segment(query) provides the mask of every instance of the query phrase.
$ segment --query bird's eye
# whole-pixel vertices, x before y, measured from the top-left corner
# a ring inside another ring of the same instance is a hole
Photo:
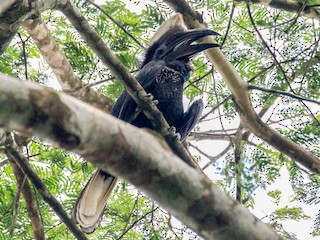
[[[157,55],[161,55],[163,53],[163,49],[160,49],[157,51]]]
[[[164,54],[164,49],[165,48],[161,47],[157,49],[155,53],[155,58],[157,58],[161,56],[162,56],[163,52]]]

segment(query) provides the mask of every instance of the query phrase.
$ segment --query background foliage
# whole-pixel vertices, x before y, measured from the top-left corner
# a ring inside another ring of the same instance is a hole
[[[193,60],[194,72],[190,82],[186,84],[186,97],[191,100],[202,96],[206,102],[206,116],[196,130],[200,132],[211,130],[226,136],[227,141],[222,141],[214,134],[206,135],[205,141],[191,141],[197,148],[190,148],[200,161],[201,166],[207,164],[210,158],[229,146],[227,153],[214,161],[213,166],[207,168],[206,173],[225,191],[235,198],[240,186],[240,201],[252,211],[258,203],[255,194],[260,191],[265,191],[268,196],[265,202],[274,202],[276,206],[272,213],[267,213],[263,220],[270,223],[287,239],[297,239],[295,233],[286,230],[284,223],[290,220],[300,221],[308,219],[313,222],[310,229],[305,229],[305,238],[320,235],[320,213],[310,216],[304,212],[304,206],[314,206],[315,211],[319,208],[320,194],[319,190],[320,178],[289,159],[284,155],[251,135],[241,141],[241,161],[235,161],[233,141],[239,122],[234,104],[226,85],[203,55]],[[320,82],[320,52],[319,48],[320,30],[318,21],[301,17],[297,14],[256,5],[249,5],[254,25],[251,20],[245,3],[237,3],[227,0],[209,0],[207,1],[189,1],[193,8],[202,13],[210,28],[220,33],[221,37],[217,39],[224,53],[235,67],[243,79],[251,85],[270,90],[291,91],[310,99],[319,100]],[[120,182],[115,189],[102,222],[102,226],[89,237],[96,239],[199,239],[193,232],[180,224],[138,190],[124,182]],[[251,90],[251,98],[257,112],[266,111],[263,120],[283,135],[306,148],[316,156],[320,157],[320,123],[319,105],[308,103],[286,96],[263,91]],[[32,139],[25,149],[31,164],[50,190],[69,213],[83,185],[94,169],[78,156],[59,149],[54,148],[38,139]],[[55,10],[41,14],[52,34],[71,63],[77,76],[81,78],[83,83],[114,99],[119,95],[123,88],[111,75],[64,17]],[[102,7],[112,18],[129,32],[144,46],[148,46],[148,40],[162,22],[170,16],[171,10],[161,1],[115,1],[102,2]],[[22,28],[1,58],[0,72],[52,86],[54,77],[26,32]],[[133,72],[137,70],[143,57],[143,50],[139,44],[118,27],[110,18],[85,1],[77,1],[78,7],[128,69]],[[0,239],[7,239],[12,220],[13,203],[16,195],[17,187],[10,165],[0,163]],[[72,235],[34,190],[48,239],[73,239]],[[33,235],[26,211],[24,200],[20,200],[18,217],[12,239],[32,239]],[[279,189],[270,189],[273,183],[280,180],[283,172],[288,175],[289,182],[282,183],[292,187],[293,195],[287,196]],[[289,205],[285,206],[280,202],[284,198],[289,199]],[[0,154],[0,160],[5,161],[5,156]],[[318,4],[316,0],[309,4]],[[233,10],[232,20],[229,16]],[[197,140],[197,136],[191,138]]]

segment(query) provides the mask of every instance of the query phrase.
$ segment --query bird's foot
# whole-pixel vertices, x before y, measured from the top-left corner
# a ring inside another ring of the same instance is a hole
[[[174,126],[170,126],[172,127],[169,127],[168,132],[169,132],[168,134],[174,139],[180,140],[181,138],[180,132],[179,134],[178,132],[177,134],[176,129]]]
[[[151,93],[147,93],[144,97],[143,95],[143,99],[146,101],[153,101],[154,99],[153,95]]]
[[[156,106],[159,102],[159,101],[153,98],[155,97],[150,93],[146,93],[148,94],[144,96],[143,99],[147,102],[151,102],[152,101]]]

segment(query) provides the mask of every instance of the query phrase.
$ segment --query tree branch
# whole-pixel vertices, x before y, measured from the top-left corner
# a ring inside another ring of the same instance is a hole
[[[272,56],[274,60],[277,64],[289,88],[292,92],[293,94],[297,94],[296,93],[292,87],[290,82],[286,74],[281,65],[277,59],[275,53],[272,52],[268,45],[265,41],[263,37],[259,31],[255,23],[251,13],[250,6],[248,3],[246,4],[249,17],[253,27],[264,45]],[[307,110],[311,116],[318,124],[320,127],[320,123],[318,120],[314,115],[308,106],[302,101],[301,102],[301,103]]]
[[[229,19],[225,35],[224,36],[221,44],[221,48],[222,48],[226,40],[230,30],[231,24],[233,18],[234,12],[236,6],[236,2],[234,0],[232,6]]]
[[[11,7],[16,1],[17,0],[6,0],[8,1],[1,2],[0,5],[0,15],[1,15]]]
[[[167,210],[206,239],[280,239],[269,226],[261,222],[246,209],[224,193],[205,176],[176,157],[162,140],[141,129],[136,128],[102,112],[69,96],[27,81],[22,81],[0,74],[0,126],[10,130],[14,129],[24,133],[28,133],[40,137],[57,146],[62,147],[79,154],[97,167],[112,174],[117,177],[121,177],[142,190]],[[42,186],[40,182],[36,181],[34,186]],[[16,152],[14,157],[21,158]],[[26,171],[27,177],[32,173]],[[25,170],[27,166],[19,166]]]
[[[241,203],[242,203],[242,183],[243,165],[241,155],[242,151],[242,147],[241,142],[243,136],[242,135],[242,128],[241,123],[237,131],[235,139],[234,148],[235,167],[236,191],[236,200]]]
[[[274,94],[288,96],[295,99],[307,101],[320,105],[320,102],[312,99],[309,99],[305,97],[301,96],[297,94],[294,94],[279,90],[272,89],[268,89],[261,87],[250,85],[248,85],[248,89],[252,89],[261,91],[265,92],[274,93]]]
[[[8,158],[0,162],[0,167],[1,167],[9,163],[9,159]]]
[[[256,4],[260,4],[274,8],[291,12],[295,12],[297,13],[301,12],[301,15],[311,18],[315,19],[320,20],[320,11],[319,6],[315,5],[306,5],[306,6],[302,8],[303,4],[302,2],[291,0],[272,0],[268,1],[262,0],[251,0],[250,3]],[[238,2],[244,2],[248,3],[250,1],[246,0],[235,0]]]
[[[292,159],[303,165],[310,170],[319,174],[320,172],[320,160],[302,147],[288,139],[274,130],[264,123],[254,110],[248,92],[247,83],[243,81],[238,73],[223,54],[220,49],[216,48],[206,50],[207,56],[221,75],[233,95],[234,101],[242,123],[246,127],[253,133],[260,138]],[[174,10],[183,14],[186,24],[190,28],[203,28],[204,26],[202,18],[194,18],[195,14],[184,0],[165,0]],[[213,42],[212,37],[207,37],[201,42],[211,43]]]
[[[8,8],[8,5],[13,2],[10,0],[10,2],[4,0],[4,5],[0,4],[0,10],[3,11],[0,15],[0,56],[4,52],[9,45],[11,41],[15,35],[21,24],[21,22],[33,16],[37,15],[41,12],[49,9],[53,9],[60,6],[60,5],[64,5],[67,0],[31,0],[17,1]],[[8,4],[6,5],[6,1]]]
[[[53,71],[60,85],[64,91],[104,111],[110,112],[113,104],[113,100],[89,88],[83,88],[81,81],[74,73],[73,69],[69,61],[62,52],[59,48],[57,44],[51,35],[49,30],[44,22],[39,18],[35,18],[33,19],[29,19],[23,22],[23,26],[31,36],[34,42],[37,46],[41,53],[44,58]]]
[[[100,59],[125,87],[128,93],[140,107],[151,122],[155,130],[157,130],[166,139],[170,146],[177,155],[191,166],[201,171],[201,170],[193,159],[178,139],[173,137],[171,132],[169,130],[169,125],[163,115],[152,101],[147,100],[147,93],[139,83],[130,73],[120,61],[112,52],[101,38],[84,18],[74,4],[69,0],[68,3],[60,9],[78,31],[87,43],[97,55]]]
[[[115,24],[123,31],[135,42],[144,50],[146,49],[132,34],[128,31],[119,23],[110,15],[105,11],[97,4],[89,0],[85,0],[95,7],[104,14]]]
[[[194,140],[198,141],[205,140],[219,140],[228,141],[232,143],[234,138],[234,134],[229,134],[222,130],[225,133],[214,133],[213,131],[199,132],[192,132],[190,135],[190,140]]]
[[[146,213],[136,220],[130,225],[131,226],[127,228],[117,239],[118,240],[122,239],[126,233],[132,229],[135,225],[143,219],[144,219],[150,214],[151,214],[159,208],[160,207],[155,207],[157,208],[154,208],[150,211]]]
[[[26,181],[26,177],[24,177],[22,181],[23,182],[18,182],[17,186],[16,195],[14,199],[13,206],[13,211],[11,224],[9,230],[10,237],[12,237],[14,233],[15,226],[19,212],[20,198],[21,194],[21,190]]]
[[[205,156],[205,157],[209,159],[209,162],[201,168],[203,169],[201,170],[205,170],[208,167],[214,163],[227,153],[232,146],[232,143],[229,143],[228,146],[217,155],[215,156],[210,156],[201,150],[201,149],[194,145],[190,143],[190,146],[194,148],[196,150],[201,154]]]
[[[18,186],[21,186],[22,193],[25,200],[26,206],[28,213],[29,218],[31,222],[32,227],[35,237],[36,240],[44,240],[45,236],[43,227],[38,208],[37,209],[37,204],[28,181],[25,181],[26,177],[18,166],[15,162],[13,158],[11,158],[10,154],[7,154],[9,159],[15,176],[18,183]]]
[[[39,177],[34,171],[28,161],[24,156],[13,139],[10,134],[8,134],[6,140],[5,146],[6,150],[6,154],[13,159],[18,166],[24,173],[29,179],[43,198],[70,230],[73,235],[78,239],[87,240],[86,236],[78,227],[70,217],[65,211],[59,201],[53,196]]]

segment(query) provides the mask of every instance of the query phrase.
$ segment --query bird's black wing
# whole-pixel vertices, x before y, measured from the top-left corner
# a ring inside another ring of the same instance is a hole
[[[134,120],[133,116],[134,116],[137,108],[137,104],[136,103],[127,92],[128,91],[124,91],[120,96],[113,107],[111,113],[114,116],[122,120],[127,122],[131,122]],[[165,61],[152,61],[147,64],[140,70],[138,76],[137,74],[136,78],[143,88],[148,92],[148,90],[157,77],[161,70],[165,65]]]
[[[176,125],[177,131],[181,137],[181,141],[183,141],[189,134],[195,126],[197,123],[201,115],[203,108],[203,103],[202,99],[198,99],[193,102],[187,111],[188,112],[185,112],[184,116],[181,122],[182,123],[177,126]]]

